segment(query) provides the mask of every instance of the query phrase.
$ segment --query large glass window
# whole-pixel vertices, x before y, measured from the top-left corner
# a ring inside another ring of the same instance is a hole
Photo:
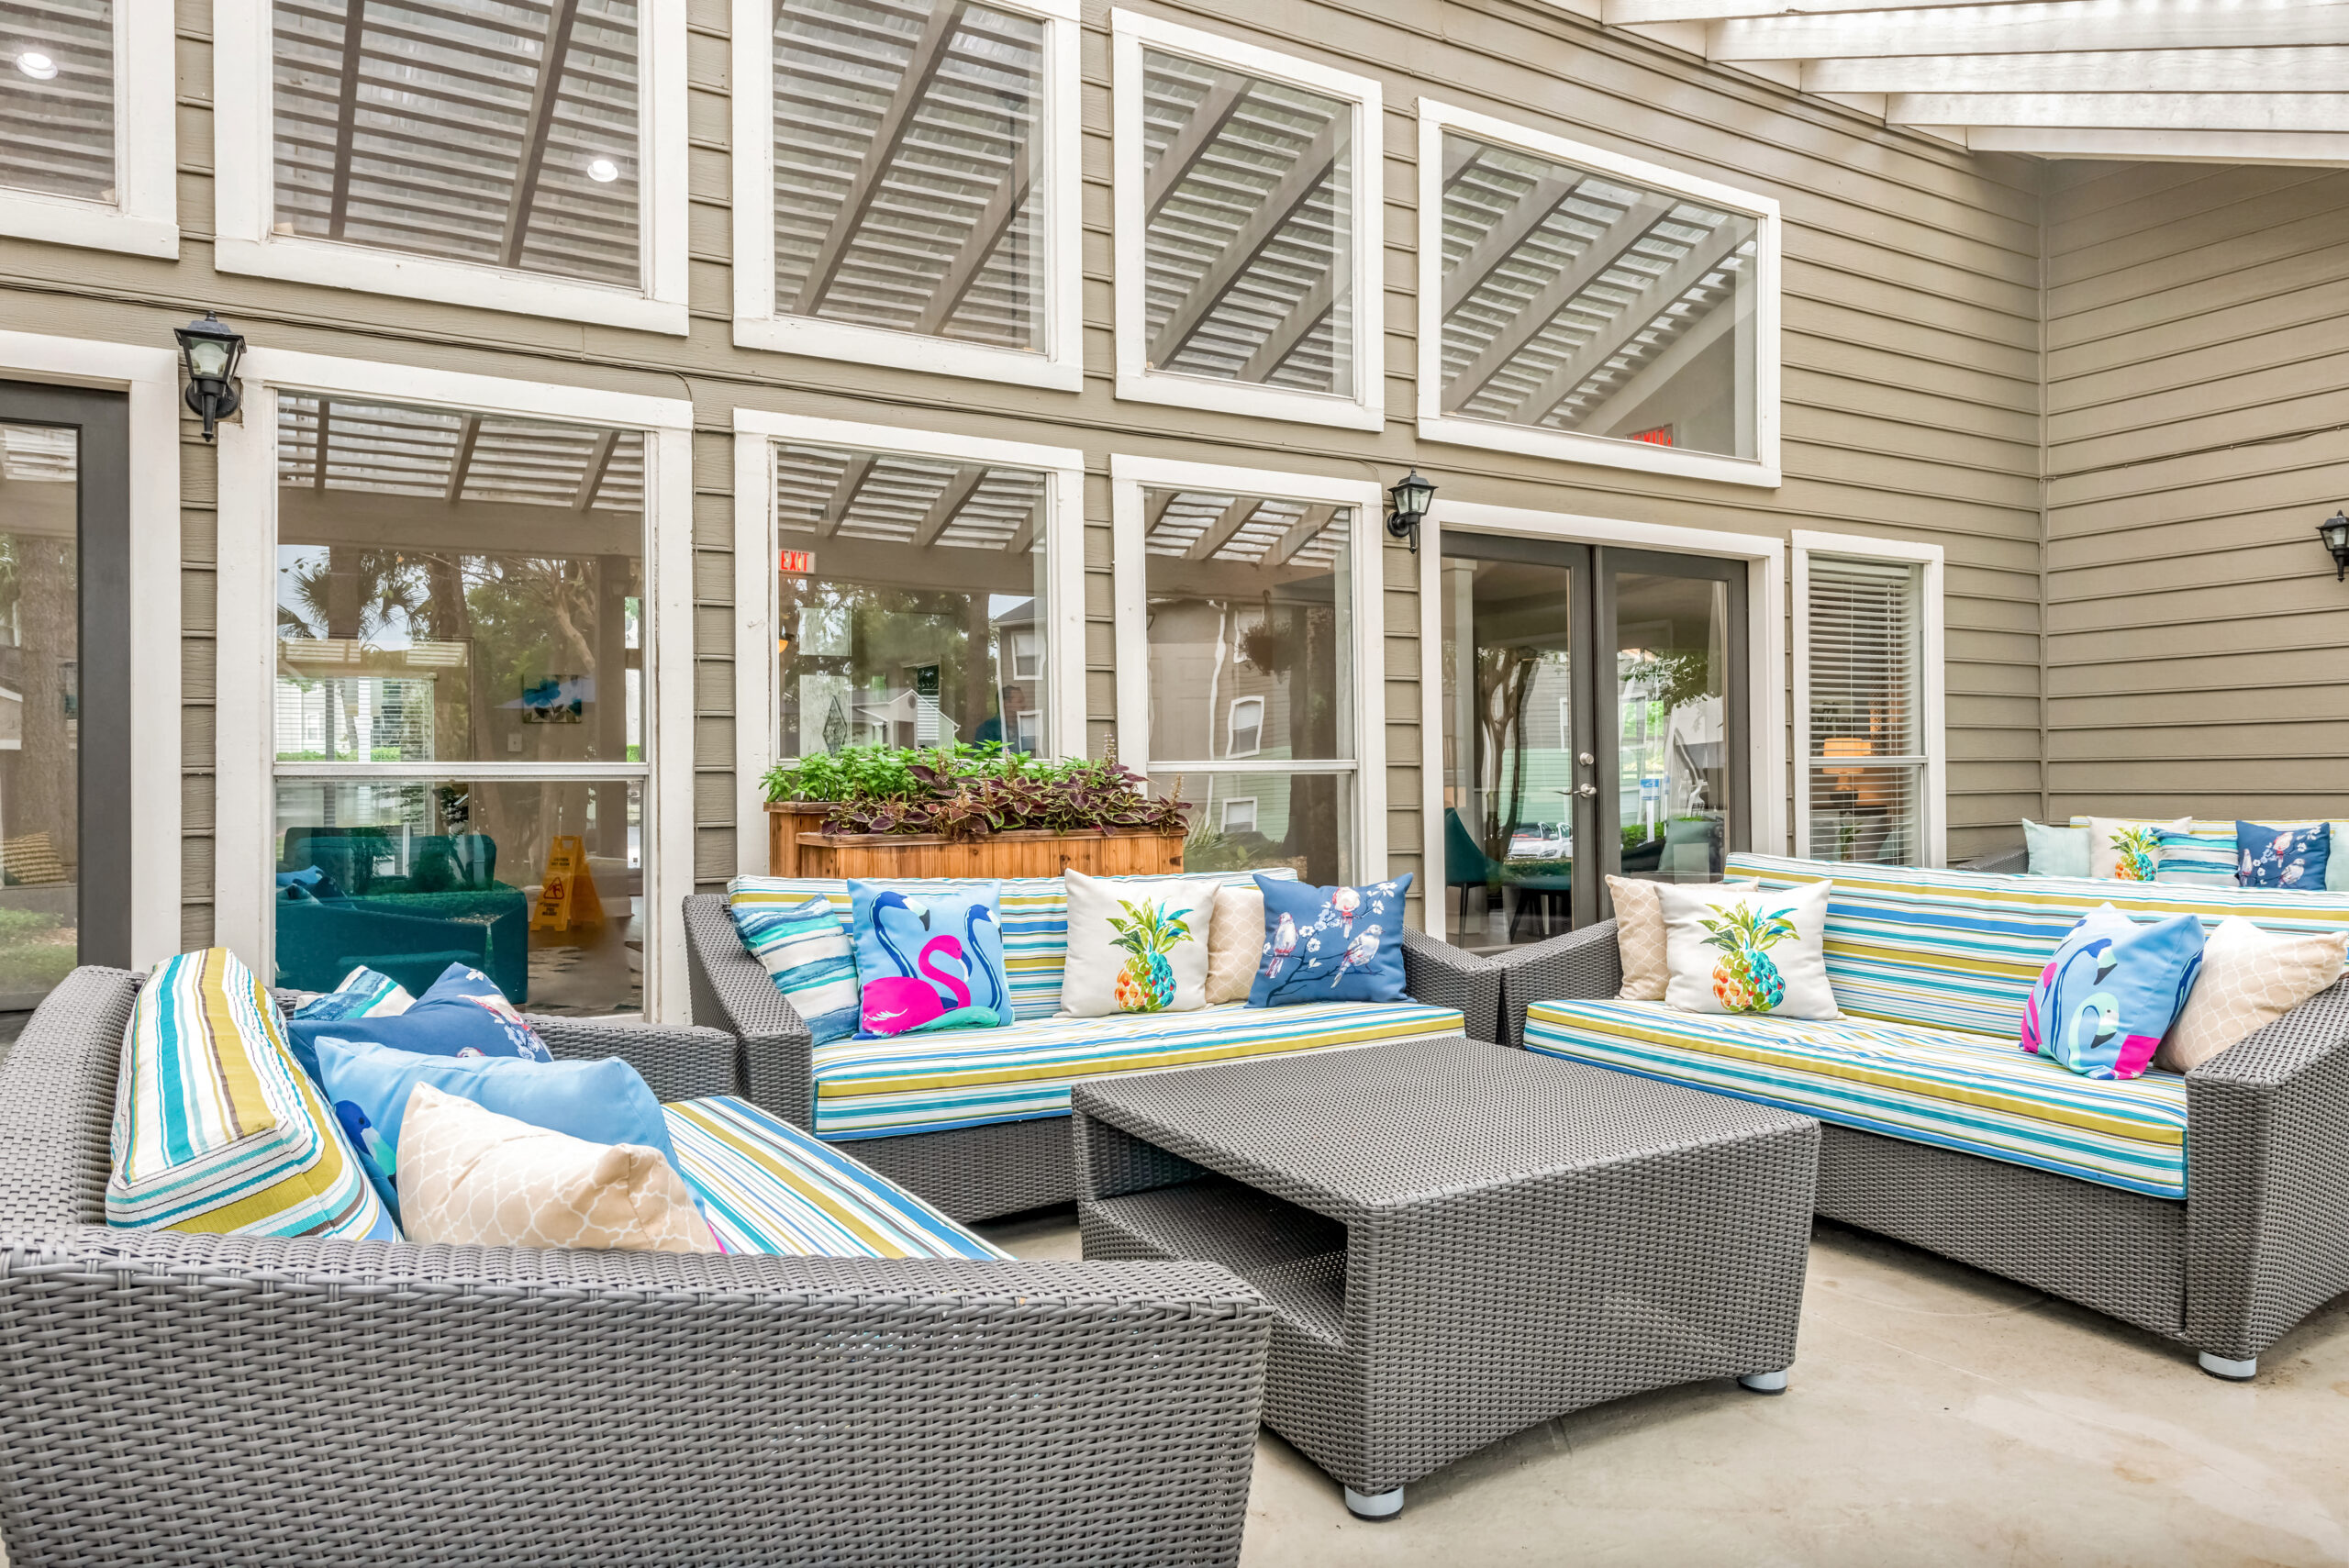
[[[0,0],[0,187],[111,204],[117,199],[115,17],[113,0]]]
[[[79,547],[77,519],[81,472],[74,428],[0,423],[0,1013],[33,1007],[77,962],[80,884]]]
[[[1440,391],[1433,412],[1449,418],[1743,459],[1762,454],[1761,217],[1703,198],[1447,128],[1442,136],[1441,279],[1431,281],[1431,314],[1440,324]]]
[[[1052,746],[1045,534],[1049,477],[1041,471],[977,462],[781,441],[775,444],[777,755],[791,757],[866,744],[906,745],[997,741],[1010,749],[1042,753]]]
[[[644,436],[640,433],[285,392],[277,395],[276,951],[280,984],[325,989],[362,962],[417,990],[452,961],[482,967],[513,1000],[539,1011],[596,1013],[640,1006],[645,763]]]
[[[1820,859],[1910,865],[1929,863],[1925,832],[1927,746],[1924,705],[1922,567],[1915,562],[1850,559],[1811,554],[1806,562],[1804,606],[1808,738],[1803,801],[1808,854]]]
[[[505,0],[273,0],[273,234],[330,240],[635,289],[644,283],[640,219],[639,11],[633,0],[561,0],[546,6]]]
[[[942,0],[781,0],[774,11],[775,312],[1040,353],[1046,348],[1044,226],[1050,193],[1042,177],[1046,23],[1019,11]]]
[[[1353,876],[1357,735],[1353,702],[1352,512],[1345,506],[1208,491],[1144,489],[1150,786],[1196,803],[1186,869],[1221,870],[1288,865],[1308,879],[1328,885]]]

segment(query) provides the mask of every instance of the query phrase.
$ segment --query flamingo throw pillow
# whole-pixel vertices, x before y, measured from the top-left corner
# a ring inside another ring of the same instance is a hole
[[[999,919],[999,883],[959,883],[944,892],[908,892],[898,885],[851,879],[852,925],[856,951],[860,1023],[856,1038],[872,1040],[920,1031],[1009,1026],[1013,1018]]]
[[[2131,1079],[2142,1074],[2188,1000],[2199,973],[2206,938],[2199,918],[2184,914],[2140,925],[2108,903],[2087,915],[2061,942],[2028,997],[2021,1034],[2022,1050],[2050,1058],[2078,1074],[2096,1079]]]
[[[1407,875],[1362,887],[1314,887],[1298,882],[1255,876],[1264,900],[1265,931],[1264,947],[1247,1006],[1260,1007],[1328,1001],[1384,1002],[1407,999],[1402,951],[1406,894],[1412,877]]]

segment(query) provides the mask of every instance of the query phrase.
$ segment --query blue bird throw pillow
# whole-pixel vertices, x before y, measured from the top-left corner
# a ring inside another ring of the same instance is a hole
[[[2206,933],[2197,917],[2183,914],[2141,926],[2108,903],[2086,916],[2059,945],[2027,999],[2021,1038],[2022,1050],[2052,1059],[2080,1075],[2097,1079],[2129,1079],[2142,1075],[2186,1002],[2199,972]]]
[[[1247,1006],[1256,1007],[1330,1001],[1385,1002],[1406,998],[1402,952],[1405,897],[1412,877],[1408,873],[1399,878],[1361,887],[1319,887],[1258,874],[1254,879],[1264,898],[1265,938]]]
[[[858,982],[859,1039],[882,1039],[913,1032],[1008,1026],[1014,1019],[999,918],[1000,883],[960,884],[952,893],[911,892],[881,882],[849,881]]]
[[[2331,830],[2328,822],[2300,827],[2273,827],[2238,820],[2237,827],[2237,882],[2245,887],[2318,891],[2325,890],[2331,856]]]
[[[400,1014],[331,1018],[298,1018],[287,1020],[288,1048],[304,1070],[321,1084],[317,1042],[328,1038],[373,1042],[397,1050],[441,1056],[512,1058],[544,1062],[553,1060],[543,1041],[486,975],[462,963],[452,963],[424,995]]]

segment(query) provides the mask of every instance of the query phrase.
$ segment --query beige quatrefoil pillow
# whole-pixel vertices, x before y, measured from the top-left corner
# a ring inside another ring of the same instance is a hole
[[[2205,943],[2199,974],[2187,1002],[2156,1054],[2155,1065],[2177,1073],[2190,1072],[2332,984],[2342,975],[2349,933],[2273,933],[2240,917],[2227,917],[2213,929]]]
[[[1622,982],[1617,999],[1662,1001],[1665,999],[1669,972],[1666,961],[1665,927],[1660,903],[1660,882],[1609,874],[1605,877],[1613,905]],[[1747,880],[1728,884],[1741,890],[1758,891],[1758,881]]]
[[[420,1083],[413,1090],[403,1117],[396,1157],[403,1235],[410,1242],[708,1253],[721,1251],[684,1182],[657,1150],[627,1144],[601,1145],[528,1124]]]

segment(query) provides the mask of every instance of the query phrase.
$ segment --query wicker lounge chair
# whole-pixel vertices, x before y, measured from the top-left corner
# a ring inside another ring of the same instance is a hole
[[[1270,1329],[1263,1301],[1219,1267],[645,1254],[274,1240],[111,1229],[102,1224],[117,1060],[138,977],[84,967],[43,1004],[0,1069],[0,1533],[12,1566],[198,1562],[487,1563],[1234,1562],[1248,1495]],[[712,1031],[533,1020],[560,1056],[625,1055],[664,1099],[732,1091],[736,1042]]]

